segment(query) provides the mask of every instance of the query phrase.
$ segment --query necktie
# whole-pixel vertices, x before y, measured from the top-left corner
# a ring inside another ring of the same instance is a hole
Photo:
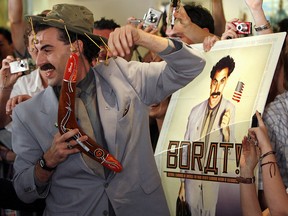
[[[87,135],[94,140],[96,140],[94,134],[92,125],[90,121],[89,116],[86,109],[84,104],[80,97],[75,99],[76,111],[76,115],[78,120],[78,124]],[[83,160],[84,160],[87,166],[91,169],[92,169],[95,174],[97,173],[101,175],[104,175],[103,170],[103,165],[102,167],[99,163],[92,159],[88,156],[86,154],[82,153]]]
[[[201,133],[201,139],[202,139],[207,135],[208,129],[210,123],[212,111],[213,110],[209,109],[207,117]]]
[[[208,130],[211,119],[212,113],[212,109],[209,109],[207,117],[201,133],[201,140],[204,141],[204,159],[205,157],[207,152],[209,137],[210,130],[209,132]]]

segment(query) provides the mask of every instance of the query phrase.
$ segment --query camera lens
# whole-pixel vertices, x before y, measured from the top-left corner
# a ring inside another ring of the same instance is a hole
[[[248,27],[245,23],[241,23],[237,25],[236,28],[238,31],[244,32],[248,31]]]
[[[156,23],[158,19],[157,17],[158,16],[154,14],[150,14],[148,18],[148,21],[152,23]]]

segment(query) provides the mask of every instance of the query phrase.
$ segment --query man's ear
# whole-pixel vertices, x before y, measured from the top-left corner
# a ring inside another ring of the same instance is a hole
[[[210,33],[209,29],[207,28],[202,28],[203,30],[209,33]]]
[[[75,41],[74,41],[72,45],[73,45],[73,47],[77,52],[82,53],[83,53],[83,48],[84,50],[83,45],[84,47],[82,40],[77,40]]]

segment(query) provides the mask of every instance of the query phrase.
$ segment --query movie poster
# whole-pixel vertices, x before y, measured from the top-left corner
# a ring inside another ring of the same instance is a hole
[[[285,37],[285,33],[276,33],[267,35],[246,37],[232,40],[218,41],[210,51],[204,54],[207,62],[203,72],[194,80],[185,87],[177,92],[172,96],[158,142],[155,157],[170,210],[171,216],[176,215],[176,204],[178,195],[183,196],[189,205],[193,216],[203,215],[232,216],[241,216],[239,185],[234,177],[239,176],[239,166],[242,140],[251,124],[252,117],[257,109],[262,114],[282,45]],[[202,50],[202,44],[195,44],[193,48]]]

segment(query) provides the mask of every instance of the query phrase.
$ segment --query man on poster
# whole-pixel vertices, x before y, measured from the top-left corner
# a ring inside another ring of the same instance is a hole
[[[228,55],[228,56],[221,58],[216,65],[215,64],[210,73],[211,82],[210,85],[210,97],[193,108],[190,113],[185,134],[185,140],[189,140],[191,143],[196,141],[201,142],[204,144],[197,152],[204,155],[201,159],[201,164],[198,169],[193,170],[193,173],[198,174],[206,174],[211,175],[207,169],[205,172],[205,167],[216,166],[211,164],[211,158],[208,159],[208,156],[211,142],[235,142],[235,136],[233,126],[235,119],[235,106],[228,100],[223,97],[223,91],[230,75],[233,71],[235,67],[234,59]],[[219,183],[199,180],[187,179],[181,179],[181,184],[179,192],[179,198],[188,202],[192,215],[200,215],[202,216],[215,215],[219,188]],[[183,148],[183,155],[184,161],[188,161],[188,155],[187,148]],[[222,163],[219,163],[217,155],[217,168]],[[212,175],[215,175],[214,171]],[[181,170],[183,172],[187,171]]]

